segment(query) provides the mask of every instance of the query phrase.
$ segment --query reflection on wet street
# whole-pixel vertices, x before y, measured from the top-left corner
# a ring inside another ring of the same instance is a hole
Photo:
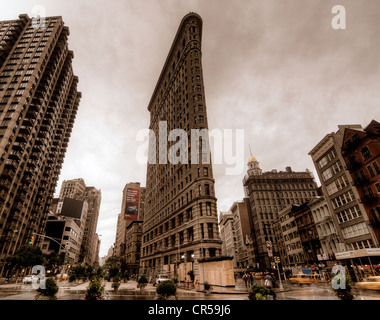
[[[297,285],[285,284],[283,292],[276,288],[277,300],[338,300],[329,286],[325,284]],[[248,300],[248,293],[212,293],[208,296],[203,292],[199,292],[192,290],[178,289],[176,297],[180,300]],[[156,297],[154,286],[149,290],[143,291],[132,289],[133,285],[132,288],[120,290],[116,292],[112,290],[107,290],[105,295],[107,300],[154,300]],[[4,288],[4,286],[0,286],[0,300],[33,300],[36,293],[30,285],[22,285],[9,288]],[[76,291],[75,287],[71,288],[60,288],[57,296],[58,300],[84,300],[84,291],[81,286]],[[354,287],[355,300],[380,300],[380,291],[368,290],[360,290]]]

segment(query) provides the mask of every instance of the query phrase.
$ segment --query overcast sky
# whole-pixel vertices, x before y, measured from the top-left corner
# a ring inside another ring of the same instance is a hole
[[[380,59],[379,55],[380,13],[380,2],[376,0],[321,0],[315,1],[293,0],[201,0],[197,1],[179,0],[42,0],[38,1],[0,0],[0,20],[16,19],[21,12],[33,16],[33,6],[42,5],[46,10],[46,16],[60,15],[70,29],[69,48],[74,51],[73,65],[75,74],[79,77],[79,89],[83,95],[56,191],[57,196],[62,181],[82,177],[87,185],[102,189],[102,200],[97,231],[102,237],[100,256],[104,256],[115,240],[117,216],[121,209],[122,191],[126,183],[137,181],[146,186],[146,166],[136,162],[136,152],[143,142],[136,141],[136,132],[149,126],[148,104],[181,20],[190,11],[198,13],[203,20],[202,59],[209,129],[244,129],[244,141],[238,141],[245,146],[244,163],[249,159],[249,146],[265,172],[274,169],[283,170],[289,165],[296,171],[315,170],[308,152],[328,133],[337,131],[339,124],[360,124],[364,127],[373,119],[380,120]],[[225,176],[225,165],[214,165],[215,190],[218,201],[218,211],[228,211],[233,202],[244,197],[242,182],[246,169],[239,175]],[[344,5],[346,12],[346,30],[332,29],[332,6]]]

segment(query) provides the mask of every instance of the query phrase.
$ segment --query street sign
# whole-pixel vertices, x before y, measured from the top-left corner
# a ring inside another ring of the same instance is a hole
[[[272,242],[269,240],[270,241],[266,241],[267,248],[272,248]]]

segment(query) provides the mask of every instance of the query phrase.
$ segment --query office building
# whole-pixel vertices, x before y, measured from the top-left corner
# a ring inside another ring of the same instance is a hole
[[[97,227],[101,201],[101,191],[92,186],[87,186],[82,178],[66,180],[61,183],[62,184],[59,195],[60,199],[75,199],[85,201],[88,207],[88,212],[86,217],[81,251],[79,261],[85,263],[92,265],[94,265],[96,259],[97,241],[96,231]]]
[[[202,32],[202,19],[196,13],[188,13],[181,22],[148,106],[150,114],[150,128],[157,139],[150,139],[149,158],[147,169],[147,180],[141,263],[144,272],[151,275],[161,272],[176,272],[177,262],[185,264],[187,272],[191,269],[199,280],[199,259],[221,256],[221,241],[219,235],[217,209],[212,168],[208,150],[203,148],[203,141],[209,138],[202,135],[202,143],[191,141],[191,135],[194,131],[208,128],[205,93],[202,68],[202,52],[201,48]],[[175,129],[180,129],[184,142],[178,152],[170,153],[177,145],[165,135],[166,128],[168,133]]]
[[[66,271],[72,266],[79,262],[85,227],[88,211],[88,206],[86,201],[77,200],[69,198],[62,199],[54,199],[51,207],[52,210],[48,217],[46,224],[45,233],[41,245],[42,252],[46,254],[53,252],[65,254],[65,259]]]
[[[249,200],[251,219],[251,239],[255,254],[254,261],[254,266],[263,269],[270,268],[273,261],[273,256],[279,252],[275,236],[273,225],[278,219],[278,213],[289,205],[301,204],[317,195],[317,186],[313,176],[309,170],[302,172],[293,172],[291,168],[287,166],[286,171],[278,171],[275,169],[267,172],[263,172],[256,158],[251,155],[248,164],[248,171],[243,180],[245,195]]]

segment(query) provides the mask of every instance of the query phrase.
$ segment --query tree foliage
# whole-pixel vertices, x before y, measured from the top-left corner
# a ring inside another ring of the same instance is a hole
[[[42,265],[44,261],[44,256],[40,248],[36,246],[28,244],[22,246],[17,250],[13,256],[7,258],[7,262],[10,263],[11,267],[14,268],[14,267],[25,268],[31,267],[37,265]]]

